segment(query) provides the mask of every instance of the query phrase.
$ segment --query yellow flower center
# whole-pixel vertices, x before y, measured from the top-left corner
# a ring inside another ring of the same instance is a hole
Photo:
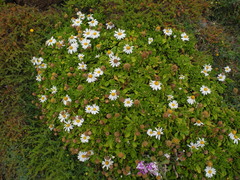
[[[129,46],[127,46],[126,49],[129,50],[132,48]]]
[[[54,40],[50,39],[49,42],[52,42]]]
[[[158,130],[157,135],[161,135],[161,131],[160,133]]]
[[[94,76],[91,74],[89,74],[88,77],[91,78]]]
[[[200,144],[205,144],[205,142],[204,141],[200,141]]]
[[[102,72],[98,71],[96,72],[99,74]]]
[[[148,132],[151,134],[153,134],[153,131]]]
[[[89,44],[86,42],[83,44],[86,46]]]
[[[130,101],[125,102],[128,104],[130,104]]]
[[[91,110],[90,106],[89,108],[88,106],[88,110]]]
[[[208,173],[211,174],[212,174],[212,170],[208,170]]]
[[[122,36],[122,32],[118,32],[119,37],[121,34]]]
[[[45,97],[40,98],[43,100],[45,100]]]
[[[53,126],[54,125],[50,125],[49,128],[52,128]]]
[[[71,125],[70,124],[66,124],[66,127],[70,127]]]
[[[85,140],[88,138],[85,136],[82,138]]]
[[[208,88],[205,88],[202,90],[207,91],[208,91]]]
[[[95,33],[94,31],[93,35],[97,35],[96,31]]]
[[[159,85],[160,83],[157,81],[154,82],[155,85]]]
[[[196,123],[200,124],[202,122],[199,120],[197,120]]]
[[[86,158],[86,154],[85,156],[83,153],[82,158]]]
[[[62,98],[66,101],[68,100],[68,97],[66,97]]]
[[[113,96],[115,96],[117,94],[113,92],[113,93],[110,94]]]
[[[93,24],[95,21],[92,20],[91,23]]]
[[[86,32],[87,35],[91,34],[89,33],[91,32]]]
[[[66,118],[66,114],[61,115],[65,118]]]
[[[80,123],[80,120],[78,119],[75,121],[78,123]]]
[[[74,39],[73,35],[72,37],[71,35],[70,39]]]
[[[71,47],[70,45],[69,49],[73,49],[72,45]]]
[[[111,51],[107,51],[107,54],[111,54]]]
[[[175,106],[174,102],[173,104],[172,102],[172,106]]]
[[[169,30],[167,28],[166,33],[169,33]]]
[[[185,34],[184,38],[188,38],[187,34],[186,36]]]
[[[93,111],[96,111],[98,109],[94,108],[93,107]]]
[[[234,138],[237,139],[238,139],[238,136],[234,135]]]
[[[108,165],[109,165],[109,161],[105,161],[105,164]]]
[[[191,100],[192,98],[194,101],[195,97],[196,96],[191,96]]]

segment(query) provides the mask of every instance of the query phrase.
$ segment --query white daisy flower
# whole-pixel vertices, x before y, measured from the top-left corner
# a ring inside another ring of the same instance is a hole
[[[120,58],[116,56],[111,56],[110,59],[110,65],[113,67],[118,67],[121,63],[120,62]]]
[[[219,81],[225,81],[226,77],[227,76],[223,74],[219,74],[217,78]]]
[[[34,57],[31,59],[32,64],[34,65],[38,64],[37,63],[38,58]],[[40,64],[41,64],[41,63],[40,62]]]
[[[68,53],[71,54],[75,53],[76,51],[77,53],[78,45],[77,43],[74,43],[70,45],[67,49],[68,49]]]
[[[108,22],[107,24],[106,22],[107,29],[111,29],[115,27],[115,26],[112,22]]]
[[[185,76],[184,75],[180,75],[179,78],[180,79],[185,79]]]
[[[91,32],[91,36],[89,36],[93,39],[97,39],[96,38],[100,37],[100,32],[95,30],[92,30]]]
[[[78,58],[79,60],[83,60],[83,59],[85,55],[83,54],[78,54]]]
[[[75,36],[71,35],[68,40],[68,41],[70,44],[77,43],[77,38],[76,40],[77,36]]]
[[[58,87],[54,86],[50,89],[52,92],[52,94],[55,94],[57,92],[57,88]]]
[[[148,38],[148,44],[151,44],[153,42],[153,38],[149,37],[151,38]]]
[[[73,121],[73,125],[80,127],[81,127],[84,121],[84,119],[79,117],[80,116],[76,116]]]
[[[173,99],[175,97],[171,95],[167,95],[168,100],[167,98],[168,101]]]
[[[90,83],[95,82],[97,79],[95,75],[96,74],[89,73],[86,80],[89,84]]]
[[[73,127],[71,123],[71,121],[66,121],[68,122],[65,122],[64,126],[64,130],[70,132],[71,129],[73,129]]]
[[[36,59],[36,65],[40,65],[43,61],[44,59],[41,57],[40,57]]]
[[[47,68],[47,64],[46,63],[43,63],[37,67],[41,69],[46,69]]]
[[[118,31],[115,31],[114,37],[118,39],[119,40],[124,39],[126,37],[125,30],[118,29]]]
[[[152,132],[157,135],[155,135],[156,137],[156,139],[160,140],[160,138],[163,133],[163,129],[161,128],[155,128],[155,130],[157,130]]]
[[[62,99],[64,100],[62,100],[64,105],[67,105],[68,103],[69,101],[69,103],[72,102],[71,98],[67,95]]]
[[[107,159],[106,158],[103,162],[102,160],[102,168],[106,168],[108,170],[109,169],[111,165],[113,165],[114,162],[111,160],[111,158]]]
[[[52,36],[50,39],[46,41],[46,45],[49,46],[53,46],[56,42],[56,38],[55,40]]]
[[[36,80],[40,82],[42,80],[41,75],[37,75],[36,78]]]
[[[147,134],[152,137],[152,136],[156,136],[157,135],[156,131],[151,130],[153,129],[148,129]]]
[[[199,140],[197,142],[197,146],[200,147],[204,147],[206,142],[204,139],[205,138],[199,138]]]
[[[64,40],[62,40],[57,42],[57,47],[60,48],[66,45],[64,45]]]
[[[187,34],[186,33],[182,33],[181,35],[181,39],[184,41],[189,41],[189,38]]]
[[[73,19],[72,22],[73,23],[72,26],[74,27],[78,27],[82,24],[82,20],[79,18],[75,19]]]
[[[129,98],[126,98],[124,101],[124,106],[127,107],[131,107],[133,105],[133,101]]]
[[[192,105],[192,104],[196,103],[195,96],[188,96],[187,99],[188,97],[187,101],[188,103]]]
[[[88,23],[90,27],[94,27],[98,25],[98,21],[95,19],[93,19],[89,22]]]
[[[197,120],[194,124],[194,125],[199,126],[201,126],[205,124],[201,122],[203,121]]]
[[[91,43],[91,41],[87,39],[83,39],[81,42],[82,48],[84,49],[88,49],[86,48],[91,47],[90,41]]]
[[[210,94],[211,92],[211,91],[208,87],[203,85],[200,89],[201,93],[204,95]]]
[[[91,20],[94,19],[93,16],[93,14],[88,14],[87,16],[87,20]]]
[[[83,62],[79,63],[78,62],[78,67],[77,68],[81,70],[87,70],[87,65]]]
[[[95,114],[99,113],[99,106],[98,106],[95,104],[93,104],[92,107],[91,114]]]
[[[236,132],[233,133],[232,131],[228,136],[233,140],[235,144],[238,144],[238,141],[240,141],[240,139],[236,134]]]
[[[168,36],[171,36],[172,34],[172,29],[168,28],[167,28],[163,30],[164,34]]]
[[[103,76],[103,70],[102,72],[101,68],[96,68],[94,71],[94,75],[97,77],[101,76],[102,74]]]
[[[90,38],[91,36],[92,30],[87,28],[87,29],[84,30],[83,33],[84,38]]]
[[[198,144],[191,142],[190,145],[186,145],[189,147],[190,147],[191,150],[196,149],[198,150]]]
[[[78,11],[77,14],[80,19],[83,20],[85,19],[85,14],[81,13],[83,12]]]
[[[174,100],[169,103],[169,107],[172,109],[177,109],[178,108],[178,104],[176,100]]]
[[[91,113],[92,111],[92,106],[91,105],[87,105],[85,108],[85,112],[87,113]]]
[[[42,95],[39,100],[40,100],[41,103],[45,102],[47,99],[46,95]]]
[[[115,100],[120,96],[117,95],[117,91],[115,90],[111,90],[110,92],[109,99],[111,100]]]
[[[88,154],[87,156],[88,152],[84,152],[80,151],[78,154],[78,157],[79,161],[84,162],[88,160],[89,158]]]
[[[208,76],[209,75],[207,70],[205,69],[204,69],[200,72],[202,73],[206,76]]]
[[[54,128],[54,124],[50,124],[49,127],[50,130],[52,131]]]
[[[80,139],[82,143],[88,143],[90,138],[90,136],[86,136],[85,134],[82,134]]]
[[[65,122],[65,120],[67,120],[69,118],[70,114],[64,110],[65,111],[62,111],[60,112],[58,117],[60,121],[61,122]]]
[[[232,70],[228,67],[230,66],[225,66],[227,67],[224,67],[225,72],[230,72]]]
[[[161,85],[163,84],[158,81],[152,81],[151,79],[150,83],[150,87],[154,90],[161,90]]]
[[[115,55],[114,54],[111,50],[110,51],[109,49],[106,53],[106,55],[110,57]]]
[[[216,174],[216,169],[212,167],[208,166],[205,168],[206,176],[206,177],[210,178],[214,177],[212,176]]]
[[[206,70],[208,72],[212,71],[212,66],[210,64],[206,64],[203,66],[204,70]]]
[[[133,47],[135,46],[131,46],[127,44],[123,47],[123,52],[125,52],[127,54],[131,54],[133,50]]]
[[[95,56],[95,58],[99,58],[101,56],[99,54]]]

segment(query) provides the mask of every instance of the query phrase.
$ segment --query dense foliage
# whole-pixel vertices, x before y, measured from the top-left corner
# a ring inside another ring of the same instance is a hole
[[[239,161],[237,157],[239,150],[238,140],[239,118],[239,113],[229,107],[240,109],[239,82],[239,39],[238,28],[239,3],[235,1],[219,0],[215,1],[195,0],[191,1],[185,0],[160,1],[144,0],[139,1],[105,0],[67,0],[61,9],[44,11],[50,3],[61,2],[56,0],[46,1],[18,0],[13,2],[39,7],[42,11],[24,6],[19,6],[11,4],[3,5],[4,0],[0,0],[0,28],[1,56],[0,85],[1,89],[0,140],[0,179],[106,179],[113,179],[119,176],[125,179],[134,179],[135,175],[150,179],[157,175],[170,179],[183,178],[194,179],[206,178],[206,171],[212,170],[213,179],[239,179]],[[73,22],[69,18],[78,16],[73,13],[74,7],[76,12],[80,11],[86,14],[94,13],[93,17],[100,21],[96,27],[89,27],[88,20],[84,20],[80,27],[70,27]],[[91,48],[83,49],[80,42],[86,28],[94,29],[100,32],[100,37],[91,40]],[[78,36],[73,38],[80,45],[75,53],[69,54],[67,49],[71,44],[68,39],[71,35]],[[98,71],[103,74],[91,83],[87,83],[87,75],[99,67]],[[105,54],[110,50],[121,59],[119,67],[111,67],[114,61]],[[86,106],[95,104],[100,107],[99,113],[86,113]],[[46,63],[46,69],[37,67],[37,74],[29,61],[33,56],[37,56],[32,60],[39,60],[34,66]],[[125,30],[126,37],[119,41],[114,35],[118,28]],[[70,115],[67,119],[72,123],[73,129],[66,128],[63,111]],[[203,95],[199,88],[204,84],[211,90],[210,94]],[[58,42],[52,46],[48,46],[44,43],[53,36]],[[130,97],[133,101],[132,107],[125,107],[123,101]],[[122,51],[127,43],[132,52],[128,54]],[[112,29],[106,29],[106,22],[111,22],[116,26]],[[47,101],[43,103],[39,102],[41,95],[46,95]],[[181,35],[184,31],[190,40],[183,41]],[[200,145],[200,137],[206,141],[205,146]],[[88,66],[86,70],[77,69],[85,64]],[[172,30],[172,34],[163,30],[168,28]],[[64,16],[60,13],[63,8],[66,13]],[[42,116],[33,104],[43,112]],[[58,89],[54,95],[54,90],[53,85]],[[223,81],[218,81],[221,73]],[[67,94],[71,100],[70,104],[67,100]],[[213,70],[205,72],[210,66]],[[174,99],[167,100],[172,97],[167,95],[173,95]],[[160,135],[156,135],[156,127]],[[198,150],[191,149],[194,145]],[[85,54],[83,58],[78,54]],[[174,103],[177,108],[172,109]],[[38,81],[34,82],[36,75]]]
[[[232,164],[238,166],[239,161],[233,161],[239,150],[237,132],[239,113],[233,110],[226,108],[222,101],[221,95],[226,87],[226,82],[232,81],[226,77],[231,70],[230,66],[219,69],[211,69],[212,58],[194,49],[195,42],[194,37],[178,30],[165,27],[156,26],[147,31],[122,29],[119,27],[115,28],[112,22],[99,22],[93,14],[85,15],[79,11],[75,17],[65,23],[53,37],[49,37],[39,54],[31,60],[38,73],[36,79],[39,83],[38,97],[41,104],[43,114],[41,118],[45,121],[49,130],[54,131],[65,147],[82,162],[89,162],[102,165],[103,175],[114,178],[123,175],[129,177],[154,175],[158,178],[162,177],[169,178],[183,177],[188,178],[211,177],[216,174],[207,170],[213,166],[217,170],[216,178],[231,177],[237,175],[236,169],[232,168]],[[143,172],[141,168],[143,161],[155,166],[155,170]]]

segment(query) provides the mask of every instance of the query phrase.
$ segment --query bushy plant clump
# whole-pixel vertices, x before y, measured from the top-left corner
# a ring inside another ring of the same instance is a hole
[[[227,66],[217,70],[212,67],[212,57],[196,51],[194,37],[186,33],[173,28],[156,26],[143,32],[116,27],[110,22],[99,22],[93,14],[86,15],[79,11],[70,21],[66,21],[62,28],[46,41],[39,54],[31,60],[37,71],[36,79],[40,85],[37,95],[41,104],[43,114],[41,118],[46,124],[46,128],[53,132],[75,158],[85,165],[88,163],[95,164],[102,169],[102,175],[113,179],[124,176],[125,179],[133,179],[137,177],[178,178],[198,179],[202,177],[230,178],[236,176],[239,162],[236,158],[239,151],[239,138],[238,131],[240,113],[228,108],[222,103],[223,98],[221,95],[226,87],[227,82],[232,81],[227,77],[232,68]]]
[[[34,68],[30,64],[29,60],[35,52],[39,50],[41,44],[45,41],[46,35],[55,25],[59,20],[58,16],[60,13],[53,10],[40,13],[37,9],[24,6],[20,6],[12,4],[7,4],[5,5],[1,5],[0,10],[0,90],[1,94],[0,101],[0,107],[1,111],[0,116],[0,129],[1,127],[0,136],[1,141],[0,148],[0,172],[0,179],[14,179],[17,177],[22,178],[26,178],[26,169],[24,164],[23,166],[23,153],[22,151],[24,142],[23,137],[27,134],[26,132],[31,118],[31,125],[34,124],[33,118],[37,110],[31,102],[34,99],[31,94],[35,91],[36,87],[34,84],[33,76],[34,76],[33,72]]]

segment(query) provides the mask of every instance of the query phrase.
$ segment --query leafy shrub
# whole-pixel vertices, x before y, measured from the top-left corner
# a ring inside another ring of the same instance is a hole
[[[144,31],[136,29],[116,29],[109,21],[106,29],[105,22],[98,22],[95,18],[103,19],[100,14],[86,16],[80,12],[70,21],[66,21],[61,27],[46,43],[41,49],[38,55],[31,60],[36,68],[38,74],[36,78],[39,83],[39,89],[37,95],[41,104],[43,114],[40,118],[49,130],[54,132],[57,141],[62,141],[63,147],[82,162],[78,162],[83,166],[90,163],[92,167],[101,168],[103,175],[111,179],[122,176],[126,179],[133,179],[140,175],[145,178],[151,174],[158,178],[163,177],[173,179],[177,178],[198,179],[205,176],[210,177],[212,172],[217,179],[237,177],[237,168],[240,162],[236,158],[239,151],[237,131],[240,114],[233,109],[229,109],[222,101],[226,82],[232,82],[226,77],[229,70],[222,68],[218,70],[212,68],[212,57],[196,50],[194,46],[196,41],[192,35],[188,35],[176,29],[169,29],[158,26],[149,27]],[[216,176],[211,166],[216,169]]]
[[[0,98],[0,106],[1,112],[0,125],[1,129],[0,134],[1,143],[0,147],[1,171],[1,175],[0,179],[14,179],[19,176],[20,177],[18,170],[24,170],[21,174],[25,174],[25,165],[22,164],[23,160],[22,148],[25,148],[21,145],[24,144],[23,137],[27,134],[25,130],[30,123],[32,126],[34,121],[30,121],[37,112],[35,106],[30,102],[34,99],[31,94],[35,91],[36,87],[33,80],[34,70],[30,64],[29,59],[40,47],[39,45],[45,41],[46,34],[54,27],[56,22],[59,20],[58,15],[55,10],[47,11],[40,13],[37,9],[11,4],[0,6],[0,50],[1,48],[0,57],[0,90],[2,95]]]

